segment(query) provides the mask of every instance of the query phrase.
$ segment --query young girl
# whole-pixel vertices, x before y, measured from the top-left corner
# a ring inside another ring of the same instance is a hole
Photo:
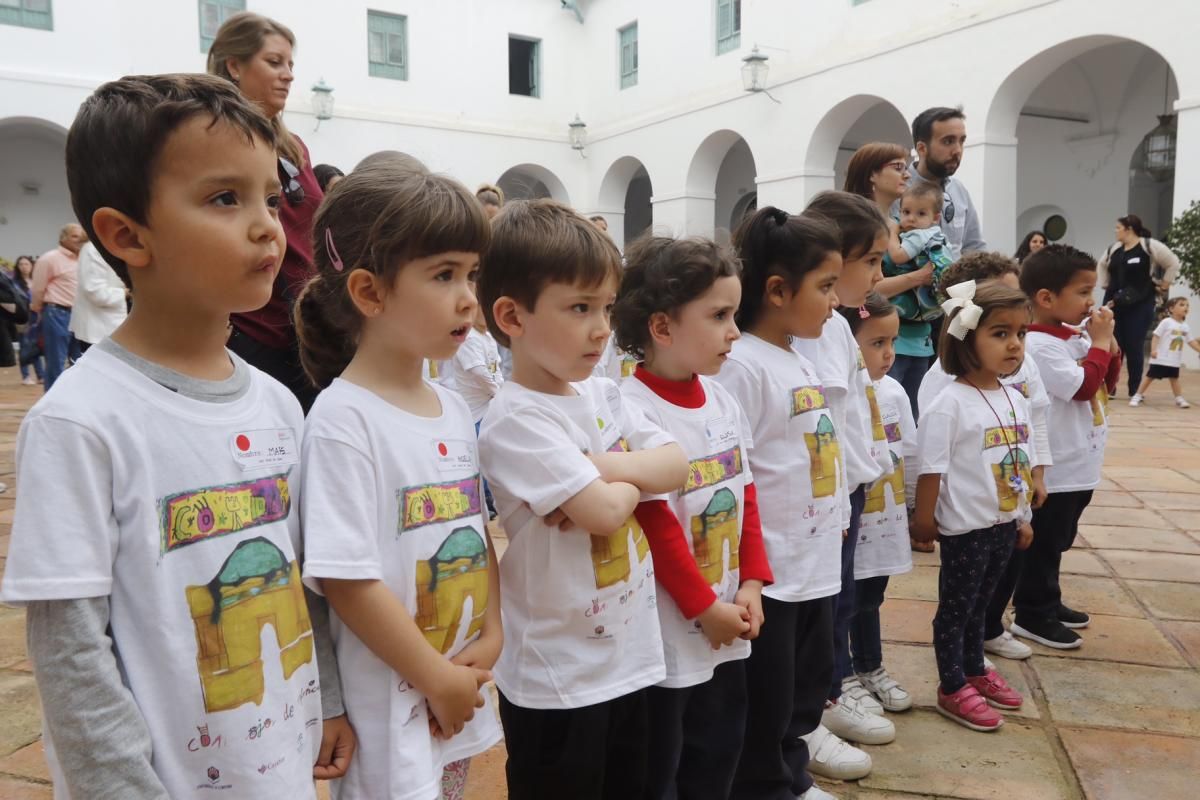
[[[1154,330],[1151,346],[1149,368],[1136,393],[1130,400],[1130,406],[1137,407],[1143,404],[1145,395],[1154,380],[1166,378],[1174,395],[1176,407],[1189,409],[1190,405],[1182,396],[1179,374],[1185,344],[1200,353],[1200,342],[1191,337],[1186,320],[1190,304],[1186,297],[1176,297],[1167,302],[1167,315]]]
[[[938,350],[943,369],[957,379],[922,412],[919,440],[918,477],[913,535],[924,542],[940,536],[942,556],[938,609],[933,622],[933,642],[940,680],[936,707],[941,714],[973,730],[992,731],[1002,726],[1003,718],[991,708],[1018,709],[1023,699],[996,671],[985,667],[983,644],[985,611],[1018,538],[1027,544],[1032,537],[1030,500],[1032,495],[1030,468],[1037,451],[1029,434],[1031,417],[1028,401],[1016,390],[1003,384],[1001,378],[1019,370],[1024,354],[1024,338],[1030,321],[1027,296],[995,281],[978,287],[969,282],[950,287]]]
[[[728,797],[742,746],[746,706],[745,659],[763,621],[761,591],[771,580],[748,459],[750,427],[735,398],[714,380],[739,333],[733,317],[742,295],[734,254],[708,240],[643,237],[627,251],[627,265],[612,315],[616,340],[622,351],[643,359],[632,376],[622,384],[622,396],[681,444],[689,461],[688,484],[665,499],[641,502],[636,513],[653,555],[667,677],[647,692],[650,722],[647,797]]]
[[[742,755],[735,776],[733,797],[779,797],[788,793],[812,800],[832,797],[814,784],[807,771],[813,759],[838,764],[841,779],[863,778],[870,770],[870,757],[827,734],[812,738],[821,721],[833,669],[832,598],[839,591],[844,477],[842,445],[825,389],[812,363],[792,347],[794,339],[818,339],[838,300],[833,290],[842,268],[838,231],[824,218],[793,217],[778,208],[764,207],[742,225],[734,239],[743,265],[742,292],[736,321],[745,333],[734,345],[717,379],[738,399],[751,428],[749,454],[754,467],[764,541],[775,582],[763,590],[764,625],[746,663],[748,706]]]
[[[909,572],[913,566],[909,544],[905,463],[915,463],[917,434],[908,399],[901,384],[887,374],[895,359],[894,341],[898,337],[900,320],[896,307],[886,298],[872,290],[859,309],[841,308],[840,312],[849,324],[859,345],[871,382],[869,392],[877,403],[878,415],[873,418],[873,428],[884,431],[893,471],[867,486],[855,554],[854,570],[856,607],[849,629],[854,675],[887,711],[904,711],[912,706],[911,696],[883,667],[879,609],[883,602],[889,576]]]
[[[306,421],[302,455],[302,520],[306,550],[305,581],[326,595],[334,612],[332,630],[344,686],[344,704],[361,742],[347,775],[334,785],[334,798],[461,798],[469,759],[500,739],[499,725],[481,690],[501,649],[496,559],[483,518],[473,419],[463,398],[423,379],[423,359],[450,360],[469,333],[477,304],[472,287],[479,254],[487,245],[490,229],[477,201],[458,183],[410,166],[382,163],[349,174],[324,201],[315,220],[315,262],[319,271],[297,301],[296,319],[304,368],[316,386],[324,388]]]
[[[854,557],[866,486],[893,470],[884,433],[871,424],[879,413],[869,388],[870,380],[853,334],[841,314],[834,314],[826,321],[820,339],[799,343],[796,348],[814,363],[825,388],[842,438],[847,494],[843,499],[843,526],[847,531],[841,550],[841,589],[834,603],[834,640],[835,668],[822,725],[838,737],[863,744],[885,744],[895,739],[895,725],[883,717],[883,706],[861,682],[852,669],[849,647],[849,625],[855,611]],[[888,227],[878,207],[866,198],[848,193],[831,191],[818,194],[804,213],[821,215],[832,221],[840,231],[844,267],[835,288],[839,305],[856,309],[862,306],[871,287],[882,279],[881,263],[888,239]],[[820,775],[824,765],[814,767]]]

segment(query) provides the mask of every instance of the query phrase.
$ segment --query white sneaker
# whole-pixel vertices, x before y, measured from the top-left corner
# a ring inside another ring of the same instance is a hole
[[[884,717],[868,713],[852,700],[846,702],[839,702],[827,705],[822,716],[822,724],[840,738],[857,743],[875,745],[887,744],[895,739],[895,724]]]
[[[1016,640],[1010,632],[1006,631],[999,636],[984,641],[984,647],[985,651],[995,654],[1003,658],[1017,660],[1022,660],[1030,657],[1033,652],[1031,648],[1023,643]]]
[[[909,693],[894,680],[882,666],[869,673],[861,674],[857,676],[863,686],[873,697],[877,698],[883,709],[892,712],[897,712],[907,710],[912,706],[912,699]]]
[[[863,751],[845,742],[832,733],[824,725],[820,725],[811,733],[802,737],[807,744],[810,758],[807,768],[811,773],[832,779],[843,780],[854,780],[862,778],[870,773],[872,766],[871,757]]]
[[[1129,406],[1134,407],[1138,407],[1142,405],[1144,401],[1144,397],[1140,394],[1134,394],[1130,399]]]
[[[995,670],[995,664],[990,659],[985,656],[984,661],[985,670]]]
[[[882,716],[884,712],[884,707],[863,684],[858,675],[852,675],[842,680],[843,693],[837,702],[841,703],[850,700],[861,708],[866,713]]]
[[[1181,396],[1175,396],[1175,405],[1180,408],[1190,408],[1190,404]]]
[[[825,791],[815,784],[811,788],[802,794],[797,796],[797,800],[839,800],[835,796]]]

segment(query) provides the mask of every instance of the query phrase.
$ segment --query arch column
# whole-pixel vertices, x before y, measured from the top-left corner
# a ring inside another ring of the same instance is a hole
[[[598,208],[581,212],[582,215],[588,218],[598,215],[603,216],[608,225],[608,235],[620,251],[624,252],[624,223],[625,213],[624,209]]]
[[[653,195],[651,199],[653,214],[653,231],[657,234],[675,236],[695,235],[712,237],[714,233],[714,221],[716,206],[716,193],[689,193],[684,190],[673,193]]]
[[[982,141],[968,142],[962,164],[955,177],[963,182],[970,194],[981,222],[983,237],[989,250],[1012,254],[1016,250],[1017,194],[1017,139],[1012,137],[986,136]]]

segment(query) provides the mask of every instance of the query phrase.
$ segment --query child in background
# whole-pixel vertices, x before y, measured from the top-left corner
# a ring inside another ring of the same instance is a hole
[[[497,345],[487,328],[481,305],[477,304],[471,329],[468,333],[467,339],[459,349],[451,363],[454,377],[454,387],[468,403],[477,435],[486,409],[505,381],[500,366],[500,353]],[[484,493],[490,520],[497,517],[489,485],[484,480]]]
[[[807,770],[814,759],[820,759],[847,779],[863,777],[870,771],[870,757],[829,734],[813,739],[826,703],[833,667],[833,597],[839,590],[844,488],[843,445],[823,384],[811,362],[792,347],[794,339],[818,339],[838,300],[833,290],[842,268],[838,230],[825,218],[794,217],[775,207],[763,207],[742,224],[734,238],[742,266],[742,294],[736,319],[744,334],[735,342],[717,380],[736,397],[750,425],[749,454],[754,467],[764,541],[775,583],[763,589],[764,624],[745,664],[748,699],[745,737],[731,798],[775,798],[794,795],[809,800],[826,800],[833,797],[815,785]]]
[[[1182,396],[1179,374],[1185,344],[1200,353],[1200,342],[1190,336],[1190,331],[1186,319],[1189,309],[1189,300],[1184,297],[1175,297],[1168,301],[1167,308],[1168,314],[1155,329],[1151,344],[1150,367],[1137,392],[1130,400],[1130,406],[1136,407],[1143,404],[1146,393],[1154,380],[1167,379],[1175,398],[1175,405],[1180,408],[1189,408],[1190,404]]]
[[[641,797],[646,781],[648,738],[647,688],[666,677],[649,547],[633,513],[643,494],[672,493],[684,484],[689,468],[680,446],[623,398],[615,382],[590,376],[610,335],[608,315],[621,277],[620,257],[611,239],[574,211],[552,200],[511,201],[493,222],[493,241],[484,257],[478,287],[491,332],[513,355],[513,376],[492,401],[481,425],[480,454],[509,543],[501,567],[507,645],[495,670],[506,737],[508,790],[511,800],[548,797],[590,798]]]
[[[895,358],[894,344],[899,332],[899,319],[895,306],[877,292],[871,291],[860,308],[840,308],[858,343],[869,375],[879,414],[872,424],[885,433],[892,471],[867,487],[855,553],[854,571],[856,607],[849,628],[853,671],[860,681],[888,712],[904,711],[912,706],[912,697],[883,667],[879,609],[884,601],[889,576],[912,571],[912,562],[908,531],[906,463],[915,483],[915,458],[917,432],[909,401],[900,383],[887,375]]]
[[[937,612],[933,622],[933,642],[938,671],[937,710],[944,716],[975,731],[995,731],[1003,724],[1003,717],[992,708],[1018,709],[1023,699],[995,670],[985,666],[983,644],[985,611],[1018,537],[1026,542],[1033,534],[1028,523],[1032,493],[1030,467],[1036,454],[1029,433],[1031,415],[1028,401],[1016,390],[1003,384],[1000,378],[1017,371],[1024,356],[1024,340],[1029,321],[1028,299],[1020,292],[993,281],[978,288],[971,281],[952,288],[938,349],[944,370],[957,379],[923,411],[919,437],[919,464],[913,532],[917,539],[928,541],[940,535],[942,553]]]
[[[1093,308],[1093,291],[1097,282],[1096,263],[1090,255],[1065,245],[1050,245],[1025,259],[1021,269],[1020,285],[1033,304],[1033,321],[1028,340],[1028,353],[1037,365],[1051,403],[1048,415],[1049,440],[1054,463],[1044,471],[1048,498],[1033,514],[1034,541],[1022,564],[1015,591],[1013,634],[1056,649],[1075,649],[1083,642],[1074,629],[1087,626],[1089,615],[1063,604],[1059,576],[1062,554],[1071,548],[1076,536],[1079,520],[1100,480],[1106,441],[1109,391],[1115,390],[1121,367],[1121,354],[1113,334],[1115,325],[1112,310],[1106,307]]]
[[[812,736],[833,735],[862,744],[885,744],[895,739],[895,724],[882,716],[884,708],[853,671],[849,646],[849,626],[855,611],[854,557],[866,486],[892,470],[892,464],[883,430],[872,423],[880,415],[856,338],[842,315],[834,314],[825,322],[820,339],[797,342],[795,348],[813,362],[825,388],[842,444],[847,491],[843,499],[843,527],[848,533],[842,541],[841,562],[842,587],[834,603],[834,638],[835,668],[822,725]],[[876,205],[862,196],[841,192],[822,192],[813,199],[805,213],[822,215],[833,222],[840,230],[843,268],[835,288],[839,305],[859,310],[872,287],[882,278],[881,265],[889,234],[886,221]],[[812,770],[835,779],[837,770],[817,761]]]
[[[649,690],[650,732],[648,798],[728,796],[741,750],[745,726],[746,692],[744,661],[763,621],[761,589],[771,582],[749,462],[750,426],[736,400],[714,380],[739,333],[733,319],[742,293],[734,254],[707,240],[642,237],[627,251],[627,264],[612,316],[620,349],[643,359],[632,378],[622,383],[623,400],[641,409],[649,420],[677,438],[690,462],[686,486],[664,498],[641,502],[636,514],[649,542],[654,562],[667,677]]]
[[[1031,475],[1033,490],[1031,506],[1036,511],[1047,497],[1044,478],[1045,468],[1053,463],[1050,451],[1048,413],[1050,402],[1034,359],[1027,356],[1014,374],[1000,378],[1001,382],[1019,391],[1031,404],[1031,431],[1036,457],[1032,464]],[[1003,616],[1011,599],[1025,555],[1025,548],[1016,548],[989,604],[985,618],[985,652],[1009,659],[1024,659],[1032,656],[1032,649],[1015,638],[1004,626]],[[975,252],[965,255],[947,270],[942,283],[947,287],[974,280],[978,285],[995,280],[1013,289],[1019,289],[1018,269],[1014,261],[1000,253]],[[954,380],[942,367],[940,361],[935,359],[921,384],[917,399],[922,408],[931,404]]]
[[[917,181],[905,191],[899,202],[899,243],[890,245],[887,252],[895,268],[893,274],[902,274],[921,269],[930,263],[934,264],[932,283],[928,286],[921,286],[891,298],[903,319],[920,321],[936,319],[942,315],[937,298],[939,287],[946,284],[942,279],[943,272],[953,261],[951,250],[940,226],[943,197],[942,189],[932,181]]]
[[[333,629],[349,715],[360,736],[360,752],[345,777],[331,787],[338,800],[462,798],[470,758],[499,741],[500,729],[482,690],[502,646],[497,560],[485,526],[472,416],[463,398],[423,379],[424,359],[450,360],[467,337],[476,306],[472,283],[490,232],[484,213],[465,187],[418,167],[383,161],[353,170],[324,201],[314,221],[314,259],[318,272],[297,299],[295,316],[303,366],[320,393],[307,419],[303,449],[304,481],[301,509],[306,549],[305,579],[328,598],[335,613]]]

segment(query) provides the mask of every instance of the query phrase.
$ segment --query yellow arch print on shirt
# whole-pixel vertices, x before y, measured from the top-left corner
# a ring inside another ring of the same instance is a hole
[[[1182,351],[1186,339],[1181,335],[1178,334],[1172,337],[1169,348],[1170,352],[1178,351]]]
[[[803,434],[810,459],[810,476],[814,498],[830,497],[836,495],[841,466],[841,458],[840,447],[834,426],[830,417],[823,413],[817,423],[815,432]]]
[[[279,657],[284,678],[288,678],[301,666],[313,660],[313,638],[301,581],[300,569],[296,561],[287,562],[281,550],[266,538],[258,537],[239,542],[209,584],[186,586],[185,595],[194,624],[198,648],[197,663],[206,712],[229,710],[250,702],[261,704],[265,693],[264,670],[261,649],[261,629],[270,624],[280,649]]]
[[[739,556],[740,536],[737,498],[730,489],[724,487],[716,491],[703,512],[690,520],[694,557],[701,574],[709,585],[714,585],[720,582],[725,572],[724,559],[725,543],[729,544],[729,570],[738,569],[740,562]]]
[[[873,441],[887,441],[887,436],[884,427],[880,410],[877,401],[875,390],[873,385],[866,386],[866,395],[870,411],[872,427],[872,437]]]
[[[1100,427],[1105,424],[1109,411],[1109,395],[1106,386],[1102,383],[1090,402],[1093,415],[1093,427]]]
[[[998,464],[991,465],[997,490],[999,511],[1004,512],[1016,511],[1020,506],[1022,501],[1028,497],[1027,493],[1017,491],[1013,485],[1013,478],[1019,475],[1023,486],[1032,487],[1031,469],[1029,459],[1024,450],[1019,449],[1009,452]],[[1014,464],[1014,452],[1016,456],[1016,464]]]
[[[886,509],[886,490],[890,487],[894,505],[899,506],[905,505],[905,488],[904,461],[894,453],[890,453],[893,469],[891,474],[878,479],[866,493],[863,513],[883,513]]]
[[[466,634],[468,641],[482,629],[488,601],[488,550],[483,538],[473,527],[456,528],[443,542],[433,557],[417,562],[415,567],[417,596],[415,620],[429,644],[445,655],[456,640],[460,629],[467,598],[472,600],[472,611]]]

